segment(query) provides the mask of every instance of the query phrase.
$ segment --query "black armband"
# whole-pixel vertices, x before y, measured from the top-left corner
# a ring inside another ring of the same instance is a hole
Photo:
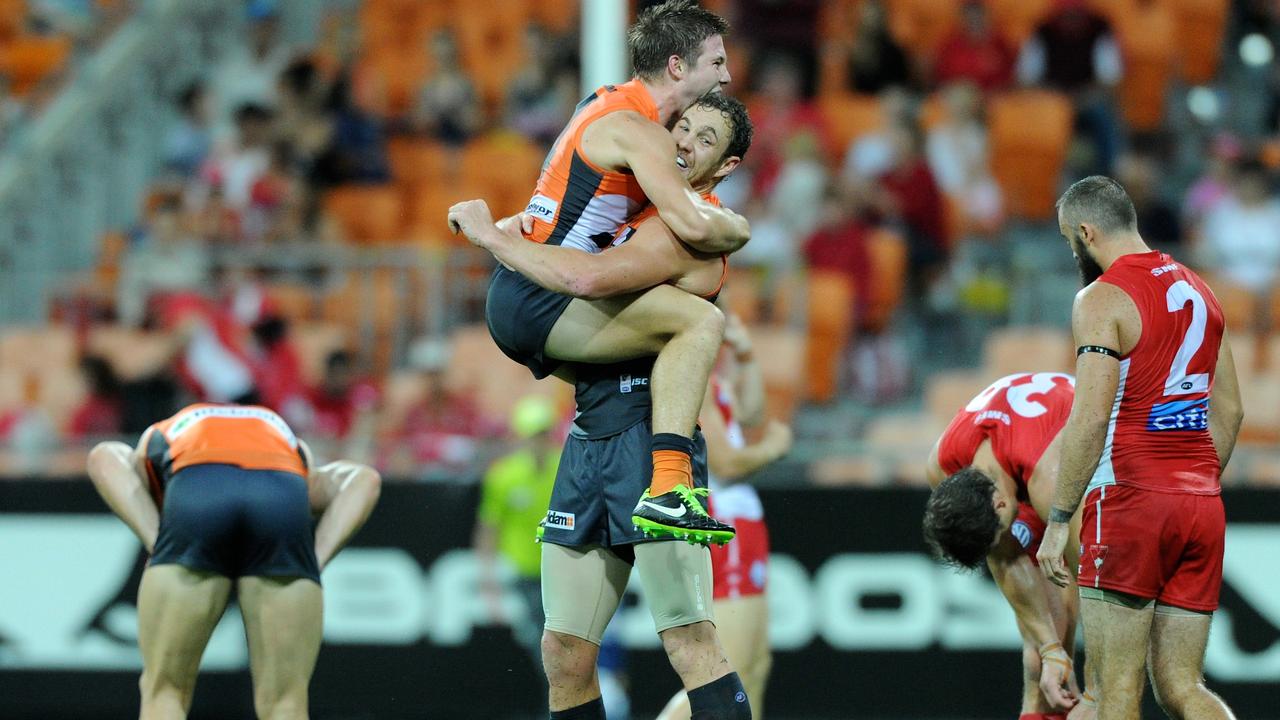
[[[1096,345],[1082,345],[1077,348],[1077,357],[1086,353],[1096,353],[1111,357],[1119,360],[1121,357],[1120,353],[1108,347]]]
[[[1074,510],[1065,510],[1055,506],[1051,508],[1049,521],[1056,523],[1065,523],[1069,522],[1074,514]]]

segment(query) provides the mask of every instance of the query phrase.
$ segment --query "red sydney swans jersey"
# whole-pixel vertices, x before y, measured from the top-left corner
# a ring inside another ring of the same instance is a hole
[[[1224,325],[1222,310],[1211,290],[1198,276],[1166,254],[1155,251],[1121,256],[1098,280],[1118,287],[1131,298],[1141,315],[1141,336],[1134,348],[1120,359],[1120,374],[1103,453],[1088,490],[1109,485],[1122,485],[1163,492],[1215,495],[1220,492],[1220,463],[1208,428],[1209,402]]]
[[[1045,372],[1009,375],[996,381],[980,393],[953,418],[939,442],[938,461],[945,473],[950,475],[970,465],[979,446],[988,439],[995,457],[1002,467],[1017,483],[1019,499],[1027,499],[1027,485],[1041,456],[1065,424],[1074,398],[1074,378],[1067,374]]]

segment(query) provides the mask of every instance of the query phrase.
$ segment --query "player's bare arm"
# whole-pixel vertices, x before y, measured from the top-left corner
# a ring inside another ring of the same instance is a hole
[[[1224,471],[1233,453],[1243,417],[1243,411],[1239,383],[1227,331],[1224,328],[1215,371],[1214,383],[1210,396],[1209,429],[1219,458],[1220,468]]]
[[[1073,334],[1077,347],[1082,349],[1077,358],[1075,399],[1062,436],[1061,462],[1048,524],[1037,558],[1046,577],[1063,588],[1070,583],[1072,574],[1066,567],[1063,553],[1068,542],[1069,524],[1097,467],[1102,452],[1119,381],[1119,357],[1128,348],[1122,347],[1121,324],[1127,322],[1130,328],[1140,327],[1140,318],[1132,302],[1121,289],[1106,283],[1094,283],[1077,293],[1072,314]]]
[[[617,112],[598,120],[584,131],[582,145],[587,158],[602,167],[630,170],[662,219],[680,239],[702,252],[713,253],[734,252],[747,243],[750,232],[749,224],[745,218],[727,209],[717,207],[698,196],[673,161],[677,156],[676,144],[669,131],[634,112]]]
[[[750,334],[740,317],[732,313],[727,313],[726,320],[724,342],[733,353],[736,370],[734,378],[735,413],[742,427],[756,427],[765,421],[765,386],[761,368],[755,356]]]
[[[116,515],[124,521],[139,539],[149,554],[153,552],[159,528],[159,511],[150,494],[145,477],[139,470],[140,452],[122,442],[110,441],[97,444],[89,453],[87,465],[88,474],[96,490]],[[139,443],[139,450],[145,445]]]
[[[345,461],[335,461],[311,470],[309,480],[309,496],[313,512],[321,512],[315,535],[315,549],[318,565],[322,570],[359,528],[364,524],[380,496],[381,477],[370,467]]]
[[[719,256],[697,253],[688,248],[656,217],[644,222],[630,240],[601,253],[585,253],[572,248],[530,242],[512,231],[514,223],[506,223],[507,231],[494,222],[484,200],[472,200],[454,205],[449,212],[450,225],[465,234],[474,244],[492,253],[497,260],[548,290],[588,300],[600,299],[640,291],[667,282],[672,282],[681,289],[697,294],[713,292],[718,281],[721,262]],[[692,271],[705,264],[714,273],[707,278],[697,277]]]
[[[988,556],[987,561],[992,577],[1013,610],[1023,637],[1034,644],[1040,655],[1040,689],[1047,701],[1056,708],[1065,709],[1073,707],[1077,700],[1069,686],[1072,675],[1072,662],[1059,634],[1039,573],[1030,559],[1011,535],[1006,534]]]
[[[728,430],[709,388],[699,420],[707,446],[709,470],[726,485],[735,484],[757,470],[782,458],[790,450],[793,438],[791,428],[778,420],[769,421],[760,440],[737,448],[730,443]]]

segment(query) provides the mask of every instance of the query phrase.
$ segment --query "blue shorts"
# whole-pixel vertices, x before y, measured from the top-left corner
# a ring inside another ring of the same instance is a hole
[[[320,574],[314,548],[314,532],[306,479],[296,474],[267,470],[249,470],[226,464],[204,464],[183,468],[169,482],[165,491],[158,535],[151,565],[175,564],[232,578],[247,576],[282,577],[302,577],[319,582]]]
[[[632,524],[631,518],[637,502],[652,481],[651,424],[646,421],[636,423],[619,433],[598,440],[569,435],[562,453],[547,515],[543,522],[542,542],[572,547],[595,545],[607,548],[672,539],[650,540]],[[696,431],[693,439],[695,450],[692,460],[694,487],[707,487],[706,445],[701,432]]]
[[[545,355],[545,343],[553,327],[573,298],[545,289],[516,272],[499,265],[492,273],[487,293],[485,313],[487,326],[495,343],[511,359],[529,368],[535,377],[541,379],[551,375],[563,363]]]

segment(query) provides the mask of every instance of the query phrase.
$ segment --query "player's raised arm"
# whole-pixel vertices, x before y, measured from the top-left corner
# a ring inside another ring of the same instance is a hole
[[[592,157],[603,157],[629,168],[661,218],[679,238],[699,251],[711,253],[731,253],[741,248],[749,239],[750,227],[745,218],[727,209],[716,207],[699,196],[680,173],[675,163],[677,152],[675,142],[667,130],[633,113],[616,113],[594,123],[584,141],[591,143]],[[597,132],[603,142],[592,143]]]
[[[1219,460],[1221,470],[1224,471],[1233,453],[1243,417],[1243,410],[1238,379],[1231,348],[1225,328],[1220,345],[1213,386],[1210,397],[1209,420],[1209,428]]]
[[[1067,586],[1072,575],[1066,567],[1063,554],[1068,540],[1069,524],[1100,461],[1119,381],[1120,340],[1118,318],[1130,301],[1121,289],[1107,283],[1094,283],[1077,294],[1072,315],[1073,334],[1078,348],[1075,397],[1067,423],[1062,432],[1062,458],[1048,525],[1037,559],[1046,577],[1059,586]]]
[[[323,569],[359,528],[364,524],[380,496],[381,477],[371,467],[344,461],[336,461],[311,470],[309,494],[312,510],[322,512],[315,534],[315,552],[319,567]]]
[[[97,444],[88,455],[87,472],[96,490],[113,512],[125,522],[139,539],[149,554],[153,552],[159,528],[159,511],[138,468],[141,453],[123,442],[111,441]],[[145,447],[141,442],[139,448]]]
[[[532,242],[510,232],[504,232],[493,222],[486,204],[481,199],[455,204],[449,211],[449,224],[463,232],[476,245],[492,253],[497,260],[548,290],[588,300],[604,298],[646,289],[673,279],[681,269],[677,257],[666,249],[660,239],[638,234],[635,239],[612,248],[607,253],[585,253],[575,249]]]

